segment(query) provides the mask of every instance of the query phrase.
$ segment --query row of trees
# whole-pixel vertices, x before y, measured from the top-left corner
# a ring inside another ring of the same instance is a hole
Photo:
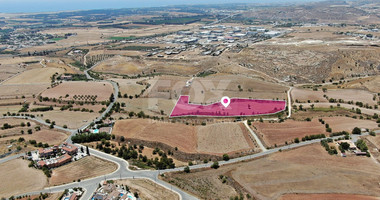
[[[88,133],[78,134],[71,137],[72,141],[75,143],[85,143],[90,142],[99,141],[103,139],[109,140],[111,139],[111,135],[105,132],[101,132],[103,133],[92,134],[94,133]]]

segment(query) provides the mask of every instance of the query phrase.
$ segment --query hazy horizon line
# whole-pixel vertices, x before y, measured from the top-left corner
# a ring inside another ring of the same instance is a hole
[[[7,0],[0,0],[1,7],[0,8],[0,13],[9,14],[29,14],[33,13],[66,12],[80,11],[91,10],[101,10],[124,9],[132,9],[151,8],[160,7],[181,6],[185,6],[189,5],[193,6],[202,5],[212,5],[235,4],[253,4],[268,5],[272,4],[301,3],[321,1],[323,0],[290,0],[286,1],[276,0],[268,0],[264,2],[260,0],[237,0],[236,2],[232,2],[229,0],[192,0],[194,1],[177,0],[174,2],[171,0],[166,0],[157,2],[156,0],[145,0],[145,4],[133,2],[126,5],[127,1],[116,0],[112,0],[105,2],[101,1],[81,0],[79,3],[74,0],[68,0],[64,2],[55,2],[44,0],[37,0],[33,3],[29,2],[32,0],[14,0],[10,2]]]

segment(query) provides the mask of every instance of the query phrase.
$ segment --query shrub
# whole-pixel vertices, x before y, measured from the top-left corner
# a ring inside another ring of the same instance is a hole
[[[228,154],[223,154],[223,159],[224,161],[228,161],[229,159],[229,158]]]
[[[359,134],[360,136],[361,132],[360,128],[356,127],[352,130],[352,134]]]
[[[211,168],[216,169],[220,168],[219,167],[219,164],[216,160],[211,166]]]
[[[186,173],[190,173],[190,169],[189,166],[186,166],[184,169],[185,174]]]

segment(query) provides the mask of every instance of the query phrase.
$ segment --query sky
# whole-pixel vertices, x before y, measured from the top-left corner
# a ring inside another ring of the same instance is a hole
[[[0,12],[5,13],[11,13],[34,12],[48,12],[57,11],[78,10],[101,9],[116,8],[131,8],[150,7],[154,7],[172,5],[199,4],[210,4],[233,3],[266,3],[283,2],[287,1],[292,2],[302,2],[313,1],[311,0],[0,0]]]

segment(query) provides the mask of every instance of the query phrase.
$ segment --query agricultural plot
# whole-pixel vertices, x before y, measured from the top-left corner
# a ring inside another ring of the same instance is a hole
[[[143,98],[139,97],[141,98],[125,99],[127,98],[118,99],[118,102],[125,103],[125,107],[124,109],[130,112],[131,111],[138,113],[142,111],[146,114],[152,116],[158,116],[160,117],[169,115],[173,109],[175,105],[176,102],[173,98],[172,100],[159,98]],[[117,113],[112,114],[116,116],[126,117],[125,115]],[[164,115],[161,115],[161,110],[162,110]]]
[[[29,162],[25,160],[19,159],[14,159],[16,160],[9,161],[0,165],[0,176],[2,181],[0,183],[0,191],[1,197],[9,198],[10,196],[25,193],[25,191],[30,191],[41,190],[47,183],[47,179],[43,172],[40,170],[28,167]]]
[[[55,73],[60,74],[64,72],[64,70],[59,68],[55,68],[50,67],[46,68],[38,68],[25,71],[18,75],[4,82],[3,85],[24,84],[48,84],[51,82],[51,78]]]
[[[82,112],[76,111],[78,112],[72,111],[68,111],[52,110],[54,111],[42,112],[34,112],[31,114],[39,115],[43,115],[42,119],[44,120],[48,119],[51,121],[55,121],[56,125],[62,126],[66,125],[69,129],[77,129],[91,121],[95,120],[99,115],[99,113]]]
[[[26,134],[27,129],[31,129],[34,130],[37,125],[38,127],[38,124],[33,121],[26,120],[24,119],[10,118],[6,118],[4,119],[0,119],[0,127],[4,128],[6,125],[7,124],[13,128],[1,129],[0,132],[0,136],[4,137],[5,136],[21,135],[21,130],[24,130]],[[24,127],[21,126],[22,123],[24,123]],[[26,126],[29,122],[30,126]]]
[[[328,89],[324,93],[321,88],[317,91],[314,91],[306,89],[294,88],[291,93],[292,93],[292,97],[294,101],[298,100],[300,102],[306,102],[310,101],[312,103],[316,101],[323,102],[329,102],[329,99],[334,99],[337,101],[340,99],[346,102],[350,101],[357,102],[362,102],[363,104],[367,104],[371,106],[376,105],[378,101],[374,100],[373,101],[374,94],[376,97],[376,94],[364,90],[356,89]],[[328,99],[324,96],[324,95],[328,97]]]
[[[157,121],[141,119],[132,119],[128,120],[121,120],[117,121],[112,132],[117,136],[123,136],[127,139],[136,139],[166,144],[172,147],[176,147],[181,151],[188,153],[203,153],[215,155],[220,155],[227,153],[250,150],[255,148],[254,142],[251,140],[245,127],[238,124],[216,124],[196,127],[183,124],[175,123],[157,122]]]
[[[357,119],[345,117],[326,117],[322,118],[325,122],[329,124],[329,125],[332,129],[333,132],[337,132],[344,131],[350,132],[356,127],[358,127],[362,129],[367,129],[372,130],[378,128],[377,123],[374,121]]]
[[[33,95],[37,95],[48,88],[49,86],[50,88],[50,84],[18,84],[16,85],[0,85],[0,91],[1,91],[0,95],[0,99],[23,98],[21,97],[23,96],[28,97],[32,97]]]
[[[261,137],[263,141],[268,147],[277,145],[281,145],[286,142],[290,142],[297,138],[301,139],[303,137],[310,135],[323,134],[327,134],[323,125],[317,119],[313,119],[311,122],[305,121],[301,121],[287,120],[281,123],[257,122],[252,123],[255,132]]]
[[[79,179],[85,179],[111,173],[117,169],[117,165],[115,163],[101,159],[97,157],[92,156],[88,156],[77,161],[68,164],[52,170],[52,175],[49,181],[49,186],[59,185],[67,183],[70,183]]]
[[[56,131],[55,130],[43,129],[39,131],[34,131],[34,129],[32,134],[28,134],[27,132],[27,128],[24,128],[24,130],[25,134],[16,133],[19,135],[15,136],[11,136],[0,138],[0,142],[5,141],[12,140],[16,140],[22,137],[27,141],[31,140],[35,140],[38,142],[47,143],[50,145],[58,145],[60,144],[67,139],[68,135],[62,132]]]
[[[108,100],[113,91],[112,85],[107,82],[88,82],[76,81],[74,82],[65,82],[56,86],[45,91],[40,95],[43,97],[53,98],[65,100],[86,101],[90,101],[94,99],[99,102],[100,101],[104,101]]]

